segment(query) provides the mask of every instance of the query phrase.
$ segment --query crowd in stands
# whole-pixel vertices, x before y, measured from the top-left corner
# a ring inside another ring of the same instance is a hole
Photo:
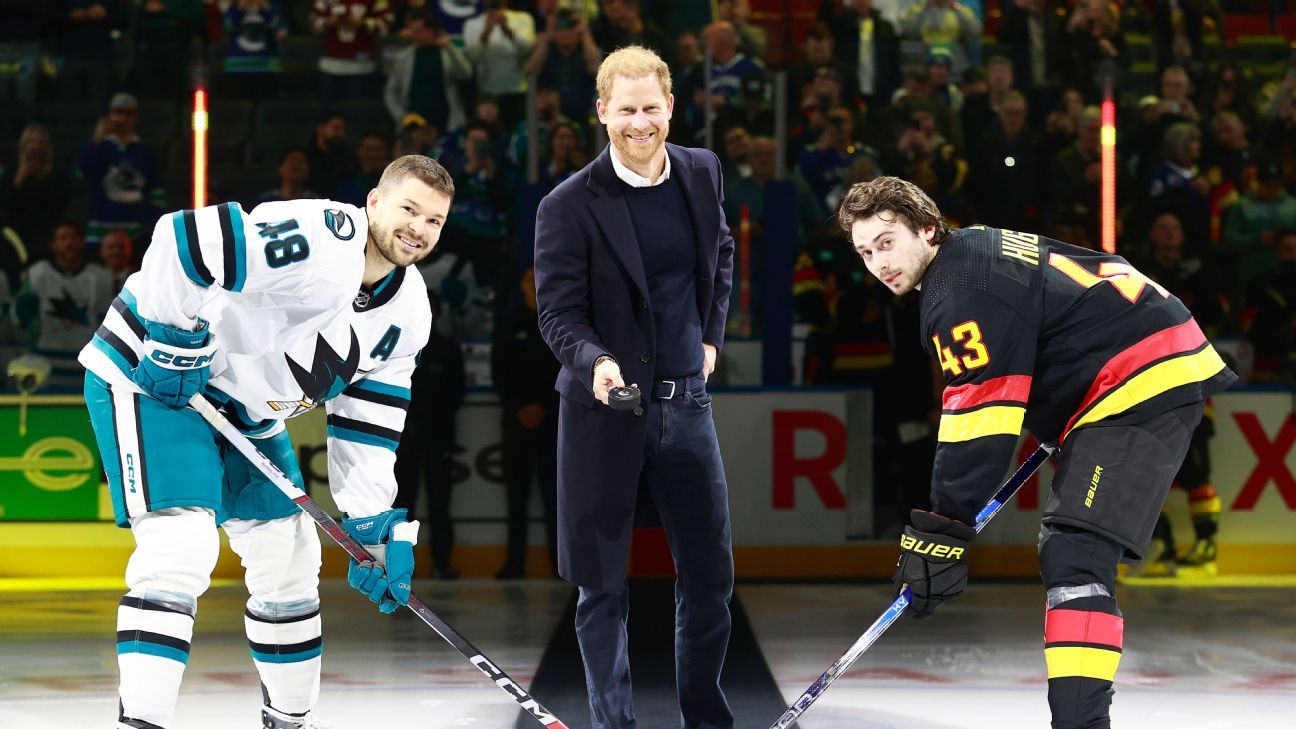
[[[750,304],[734,308],[733,335],[759,334],[765,246],[795,245],[795,318],[809,334],[798,378],[805,383],[888,386],[925,373],[913,332],[914,302],[896,299],[865,274],[831,217],[849,185],[884,174],[909,178],[929,193],[957,226],[976,223],[1045,234],[1079,246],[1100,246],[1101,100],[1109,87],[1118,106],[1119,246],[1123,255],[1190,304],[1210,334],[1243,343],[1232,350],[1252,382],[1292,382],[1296,271],[1296,58],[1292,54],[1296,9],[1281,0],[833,0],[793,2],[797,23],[742,0],[707,2],[653,0],[12,0],[0,21],[0,336],[10,348],[32,347],[58,359],[93,331],[106,306],[100,290],[114,291],[143,255],[153,223],[166,211],[192,206],[191,91],[198,84],[209,90],[210,203],[325,197],[359,205],[389,159],[411,153],[435,156],[452,172],[458,190],[445,236],[423,272],[441,300],[440,333],[457,340],[489,340],[494,322],[520,311],[534,201],[596,156],[605,142],[594,111],[594,77],[603,54],[632,42],[652,47],[671,63],[675,100],[670,141],[700,147],[709,139],[724,168],[730,226],[746,221]],[[796,240],[765,242],[766,182],[790,179]],[[932,402],[923,402],[897,417],[926,422]],[[786,107],[776,108],[774,78],[786,74]],[[538,139],[538,171],[528,176],[528,140]]]

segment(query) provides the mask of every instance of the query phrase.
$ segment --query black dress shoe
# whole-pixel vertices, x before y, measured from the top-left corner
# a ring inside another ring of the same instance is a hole
[[[520,566],[511,564],[507,564],[496,573],[495,578],[498,580],[516,580],[524,577],[524,568]]]

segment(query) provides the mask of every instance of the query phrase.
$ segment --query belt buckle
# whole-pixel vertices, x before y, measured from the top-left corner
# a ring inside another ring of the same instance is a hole
[[[667,399],[665,400],[673,399],[675,396],[677,385],[677,380],[663,380],[665,381],[658,381],[663,384],[669,384],[671,387],[670,394],[660,399]]]

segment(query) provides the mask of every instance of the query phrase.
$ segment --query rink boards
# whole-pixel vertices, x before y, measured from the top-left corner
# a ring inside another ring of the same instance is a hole
[[[717,390],[713,405],[728,477],[737,570],[741,577],[806,578],[886,575],[894,566],[895,546],[872,535],[872,490],[888,486],[871,482],[871,393],[805,389],[767,390]],[[55,576],[110,577],[120,574],[133,543],[128,532],[98,519],[110,519],[97,454],[79,396],[31,397],[24,436],[19,436],[17,397],[0,399],[0,546],[10,553],[0,576]],[[1211,444],[1214,484],[1222,500],[1220,567],[1223,573],[1296,574],[1296,422],[1291,391],[1242,390],[1213,398],[1217,433]],[[468,575],[491,575],[503,559],[505,503],[499,443],[499,409],[491,395],[473,394],[459,415],[459,447],[455,457],[456,564]],[[1026,577],[1036,572],[1034,552],[1040,504],[1046,499],[1051,467],[1046,465],[981,536],[971,556],[977,573]],[[316,411],[291,421],[291,430],[312,495],[329,508],[323,413]],[[669,574],[670,563],[661,534],[652,530],[640,531],[631,557],[631,571],[641,575]],[[1172,492],[1168,506],[1182,542],[1191,540],[1185,496]],[[529,568],[543,572],[542,530],[534,523]],[[329,549],[324,571],[341,575],[345,555]],[[226,551],[217,576],[236,576],[238,562]],[[1035,446],[1027,437],[1020,447],[1022,457]],[[532,503],[533,519],[540,513],[538,496]]]

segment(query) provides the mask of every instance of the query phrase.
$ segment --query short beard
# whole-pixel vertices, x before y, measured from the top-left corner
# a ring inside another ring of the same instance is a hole
[[[669,127],[665,126],[659,129],[655,128],[651,131],[654,135],[654,143],[644,156],[640,158],[635,148],[624,133],[619,133],[612,136],[611,140],[614,146],[626,161],[638,164],[645,164],[652,160],[654,156],[664,144]]]
[[[394,234],[388,233],[384,237],[381,231],[371,222],[369,228],[369,240],[383,259],[397,267],[404,267],[416,263],[418,259],[405,263],[394,258],[397,253],[395,249],[396,244]]]

